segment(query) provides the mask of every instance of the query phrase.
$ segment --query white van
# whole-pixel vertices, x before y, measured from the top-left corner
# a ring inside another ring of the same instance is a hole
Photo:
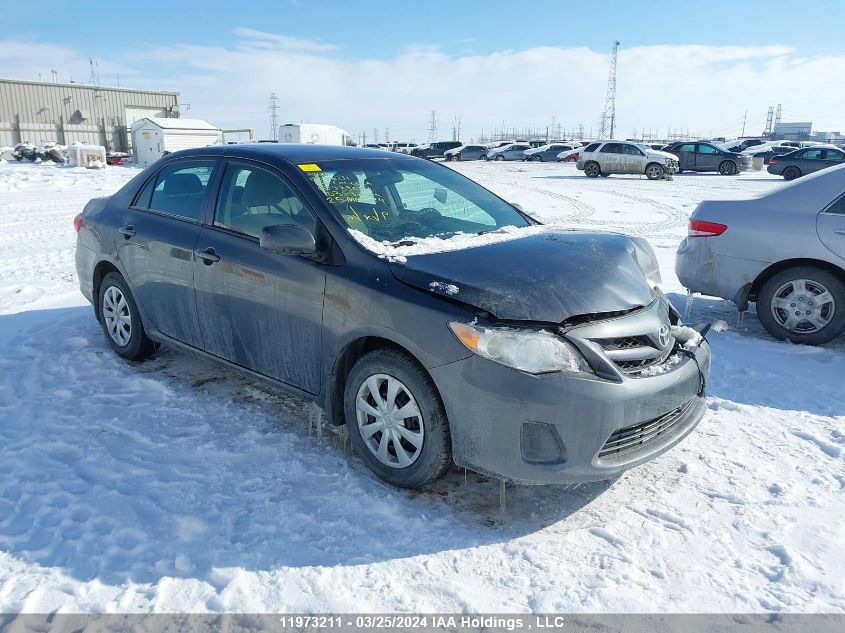
[[[280,143],[296,143],[330,145],[338,145],[355,146],[352,136],[344,130],[333,125],[317,124],[287,124],[280,126],[278,138]]]

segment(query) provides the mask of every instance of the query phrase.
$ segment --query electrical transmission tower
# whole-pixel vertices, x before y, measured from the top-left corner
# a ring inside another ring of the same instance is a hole
[[[616,121],[615,117],[616,87],[617,62],[619,41],[614,41],[611,53],[609,75],[607,89],[605,107],[600,119],[600,139],[613,138],[614,134]]]
[[[269,103],[270,118],[271,136],[274,141],[278,141],[278,101],[277,94],[274,92],[270,94]]]
[[[89,64],[91,69],[89,79],[89,84],[99,86],[100,84],[99,72],[98,67],[99,69],[98,61],[91,57],[89,57]]]
[[[782,109],[782,105],[777,103],[777,107],[775,112],[774,125],[776,129],[777,125],[781,122]]]
[[[437,138],[437,115],[436,110],[432,110],[430,117],[429,130],[428,134],[429,142],[436,142]]]
[[[769,106],[767,113],[766,123],[763,132],[763,136],[769,138],[771,137],[773,130],[773,124],[774,110],[773,106]]]

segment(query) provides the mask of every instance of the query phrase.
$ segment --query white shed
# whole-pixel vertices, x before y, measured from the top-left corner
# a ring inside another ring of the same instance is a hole
[[[196,119],[146,117],[136,121],[131,128],[133,152],[138,165],[148,165],[161,158],[164,154],[181,150],[219,144],[223,142],[222,130],[205,121]]]

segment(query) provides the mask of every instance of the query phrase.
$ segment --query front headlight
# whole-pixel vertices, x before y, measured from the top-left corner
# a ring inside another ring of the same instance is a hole
[[[553,372],[580,373],[594,374],[578,350],[571,344],[548,331],[511,328],[486,328],[459,322],[450,322],[449,326],[462,344],[478,355],[498,363],[523,371],[534,374]]]

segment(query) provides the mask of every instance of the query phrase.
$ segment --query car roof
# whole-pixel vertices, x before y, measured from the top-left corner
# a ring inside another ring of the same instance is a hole
[[[183,158],[209,156],[227,156],[258,159],[279,158],[295,164],[318,161],[365,158],[388,158],[404,160],[411,159],[408,156],[385,150],[344,146],[309,144],[260,144],[217,145],[174,152],[169,157]]]

